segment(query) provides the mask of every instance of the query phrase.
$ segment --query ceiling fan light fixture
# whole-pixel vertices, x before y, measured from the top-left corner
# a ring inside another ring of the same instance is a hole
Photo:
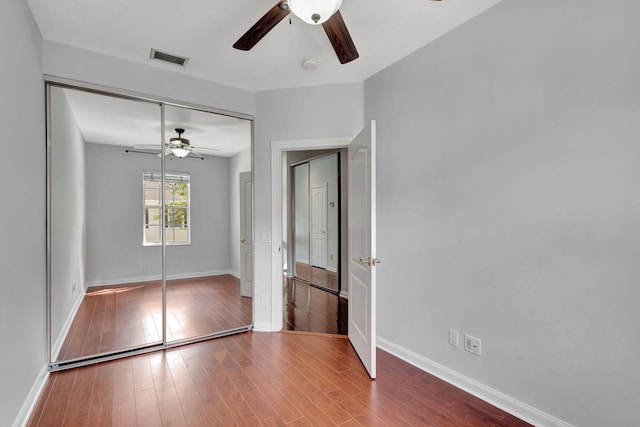
[[[190,150],[187,149],[182,147],[173,147],[172,146],[171,151],[175,156],[179,158],[183,158],[187,156],[189,154]]]
[[[313,25],[319,25],[327,21],[341,6],[342,0],[288,0],[288,4],[291,12],[307,23]]]
[[[174,130],[178,133],[178,137],[170,138],[170,150],[175,156],[179,158],[183,158],[187,156],[191,150],[190,144],[188,139],[182,138],[182,134],[186,131],[181,128],[177,128]]]

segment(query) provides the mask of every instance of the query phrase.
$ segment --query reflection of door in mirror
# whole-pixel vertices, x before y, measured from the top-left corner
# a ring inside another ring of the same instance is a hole
[[[252,297],[253,289],[253,269],[252,255],[253,251],[252,218],[252,183],[251,172],[241,172],[239,181],[240,219],[240,282],[241,296],[246,297]]]
[[[241,174],[251,176],[251,120],[121,96],[113,96],[49,83],[48,87],[49,187],[49,326],[51,361],[53,365],[141,348],[166,345],[168,341],[194,339],[248,328],[252,322],[252,298],[241,297],[240,286],[241,268],[240,243],[241,225],[253,231],[251,205],[244,211],[245,221],[241,224],[240,200],[251,202],[252,193],[242,194],[238,185]],[[252,267],[244,265],[244,271],[251,275]],[[244,258],[252,262],[250,254]]]
[[[293,175],[294,250],[295,264],[294,277],[309,282],[314,285],[336,292],[340,292],[339,279],[340,236],[339,232],[340,212],[339,158],[337,152],[316,158],[294,166]]]

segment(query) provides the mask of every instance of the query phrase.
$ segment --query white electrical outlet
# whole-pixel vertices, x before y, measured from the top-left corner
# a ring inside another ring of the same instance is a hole
[[[468,335],[465,334],[464,349],[469,352],[470,352],[479,356],[481,355],[481,340],[478,338]]]
[[[76,288],[76,282],[73,282],[72,285],[72,293],[74,293]]]
[[[268,304],[268,297],[267,295],[263,295],[262,298],[262,305],[267,306]]]
[[[459,347],[459,333],[458,331],[453,329],[449,329],[449,344],[456,347]]]

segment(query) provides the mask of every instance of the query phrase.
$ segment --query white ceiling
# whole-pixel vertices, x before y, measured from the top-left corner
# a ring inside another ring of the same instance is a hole
[[[113,145],[134,149],[159,152],[161,144],[161,121],[160,105],[152,103],[135,101],[70,89],[52,88],[52,96],[59,96],[63,91],[84,140],[89,143]],[[189,139],[193,149],[206,156],[218,156],[229,157],[249,147],[251,143],[251,122],[247,120],[178,107],[166,106],[165,113],[166,131],[166,139],[176,137],[175,128],[185,128],[183,137]],[[54,110],[53,115],[54,124],[56,114]]]
[[[242,88],[260,90],[350,82],[360,82],[496,4],[502,0],[344,0],[340,10],[361,57],[348,64],[340,64],[321,26],[311,26],[292,15],[281,22],[249,52],[232,49],[232,44],[278,1],[275,0],[26,0],[45,39]],[[185,68],[149,59],[150,48],[188,57],[189,61]],[[302,70],[301,63],[308,58],[315,58],[319,64],[316,69],[309,71]]]

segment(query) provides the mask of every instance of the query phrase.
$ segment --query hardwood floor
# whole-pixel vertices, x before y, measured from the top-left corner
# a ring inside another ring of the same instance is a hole
[[[160,342],[162,338],[162,295],[160,282],[145,282],[116,287],[91,288],[85,295],[56,360],[62,361]],[[199,336],[252,324],[252,305],[251,298],[241,297],[239,279],[229,275],[213,276],[167,281],[167,339],[170,341]]]
[[[284,277],[284,329],[288,330],[321,333],[347,335],[347,330],[348,300],[339,296],[312,286],[303,281]]]
[[[27,426],[279,426],[524,426],[528,424],[378,349],[378,379],[370,380],[347,339],[339,337],[305,335],[301,334],[248,332],[181,347],[51,374]]]

